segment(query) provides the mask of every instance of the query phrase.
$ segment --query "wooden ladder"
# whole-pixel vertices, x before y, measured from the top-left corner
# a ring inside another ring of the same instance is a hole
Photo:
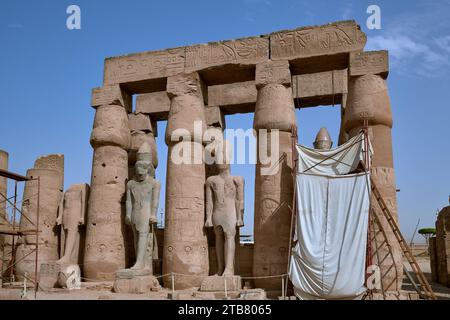
[[[424,291],[427,298],[433,300],[437,300],[436,296],[428,282],[425,276],[421,270],[408,245],[400,231],[399,227],[397,223],[393,217],[381,195],[373,179],[371,177],[371,187],[372,193],[376,199],[380,207],[382,212],[393,232],[396,238],[400,245],[402,251],[411,266],[413,271],[417,278],[423,291]],[[382,227],[380,222],[381,229]]]

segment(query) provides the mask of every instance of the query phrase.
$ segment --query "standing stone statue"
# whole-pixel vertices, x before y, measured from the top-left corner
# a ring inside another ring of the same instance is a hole
[[[127,183],[126,194],[126,224],[131,225],[133,232],[136,255],[136,263],[129,269],[134,270],[142,270],[147,269],[151,270],[152,266],[152,250],[147,250],[149,246],[149,242],[153,243],[153,227],[157,222],[157,212],[159,201],[160,187],[160,183],[154,178],[155,172],[152,162],[151,147],[146,141],[140,148],[137,154],[137,161],[135,165],[135,177]],[[154,246],[150,245],[151,249]]]
[[[56,222],[57,225],[62,225],[62,230],[64,233],[65,246],[64,244],[64,255],[56,262],[61,265],[77,265],[81,262],[79,261],[80,241],[80,226],[84,226],[86,216],[89,193],[89,184],[74,184],[64,194],[58,212],[58,216]]]
[[[205,227],[214,227],[216,242],[216,251],[218,266],[218,275],[229,276],[234,276],[234,271],[235,243],[236,227],[243,227],[244,197],[244,182],[243,177],[231,176],[230,171],[230,167],[228,161],[219,161],[216,165],[219,173],[208,178],[206,182],[206,220]]]
[[[160,184],[155,178],[155,172],[152,162],[152,153],[150,143],[144,142],[139,149],[137,153],[137,160],[135,164],[135,174],[134,179],[128,182],[126,188],[126,213],[125,222],[132,227],[136,257],[136,262],[131,268],[119,270],[116,274],[116,280],[114,284],[114,291],[126,293],[142,293],[149,292],[151,288],[159,286],[157,279],[152,276],[153,272],[152,264],[154,240],[154,224],[157,223],[157,212],[159,200],[160,188]]]

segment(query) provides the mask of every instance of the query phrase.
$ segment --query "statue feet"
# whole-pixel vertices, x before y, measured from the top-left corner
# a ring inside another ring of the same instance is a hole
[[[234,276],[234,270],[230,269],[228,269],[226,268],[223,273],[222,276]]]
[[[137,263],[131,267],[129,268],[132,270],[140,270],[145,268],[145,265],[142,263]]]

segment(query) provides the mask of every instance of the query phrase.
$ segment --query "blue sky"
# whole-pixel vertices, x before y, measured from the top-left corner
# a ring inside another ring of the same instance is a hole
[[[74,183],[90,181],[92,149],[88,143],[95,111],[90,107],[91,89],[102,85],[103,61],[105,57],[267,33],[282,29],[321,24],[346,19],[356,19],[368,36],[367,50],[388,49],[390,53],[390,69],[389,84],[394,120],[393,139],[395,168],[397,178],[400,219],[402,230],[409,240],[419,217],[421,227],[434,226],[436,210],[447,205],[450,192],[450,175],[448,163],[450,158],[449,131],[450,109],[448,103],[450,88],[450,0],[422,1],[286,1],[263,0],[221,1],[156,1],[56,0],[28,1],[2,1],[0,8],[0,148],[10,153],[10,170],[24,174],[38,156],[51,153],[63,153],[65,157],[65,188]],[[339,128],[339,108],[327,106],[296,111],[300,135],[300,143],[310,145],[320,126],[327,126],[336,142]],[[245,176],[246,182],[246,225],[242,233],[252,233],[254,167],[249,165],[234,165],[232,174]],[[67,30],[66,25],[66,9],[71,3],[81,7],[82,30]],[[367,8],[371,3],[381,7],[382,30],[367,30]],[[251,128],[253,115],[227,117],[227,128]],[[157,140],[161,164],[166,158],[167,151],[161,134]],[[165,183],[165,166],[160,165],[156,176]],[[165,123],[159,123],[158,128],[160,133],[164,133]],[[159,206],[164,209],[164,192]]]

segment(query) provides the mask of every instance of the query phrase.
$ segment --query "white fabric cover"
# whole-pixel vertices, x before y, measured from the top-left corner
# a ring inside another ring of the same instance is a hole
[[[366,248],[369,201],[369,176],[364,173],[341,176],[329,176],[305,174],[297,174],[296,190],[297,198],[297,214],[296,233],[298,237],[298,242],[292,252],[289,275],[294,287],[296,296],[300,299],[355,299],[364,292]]]
[[[298,172],[300,173],[333,175],[340,175],[347,174],[355,170],[360,160],[364,160],[364,145],[365,136],[363,132],[362,132],[335,149],[325,150],[319,150],[300,145],[296,145],[298,156]],[[371,154],[372,150],[369,141],[369,151]]]

